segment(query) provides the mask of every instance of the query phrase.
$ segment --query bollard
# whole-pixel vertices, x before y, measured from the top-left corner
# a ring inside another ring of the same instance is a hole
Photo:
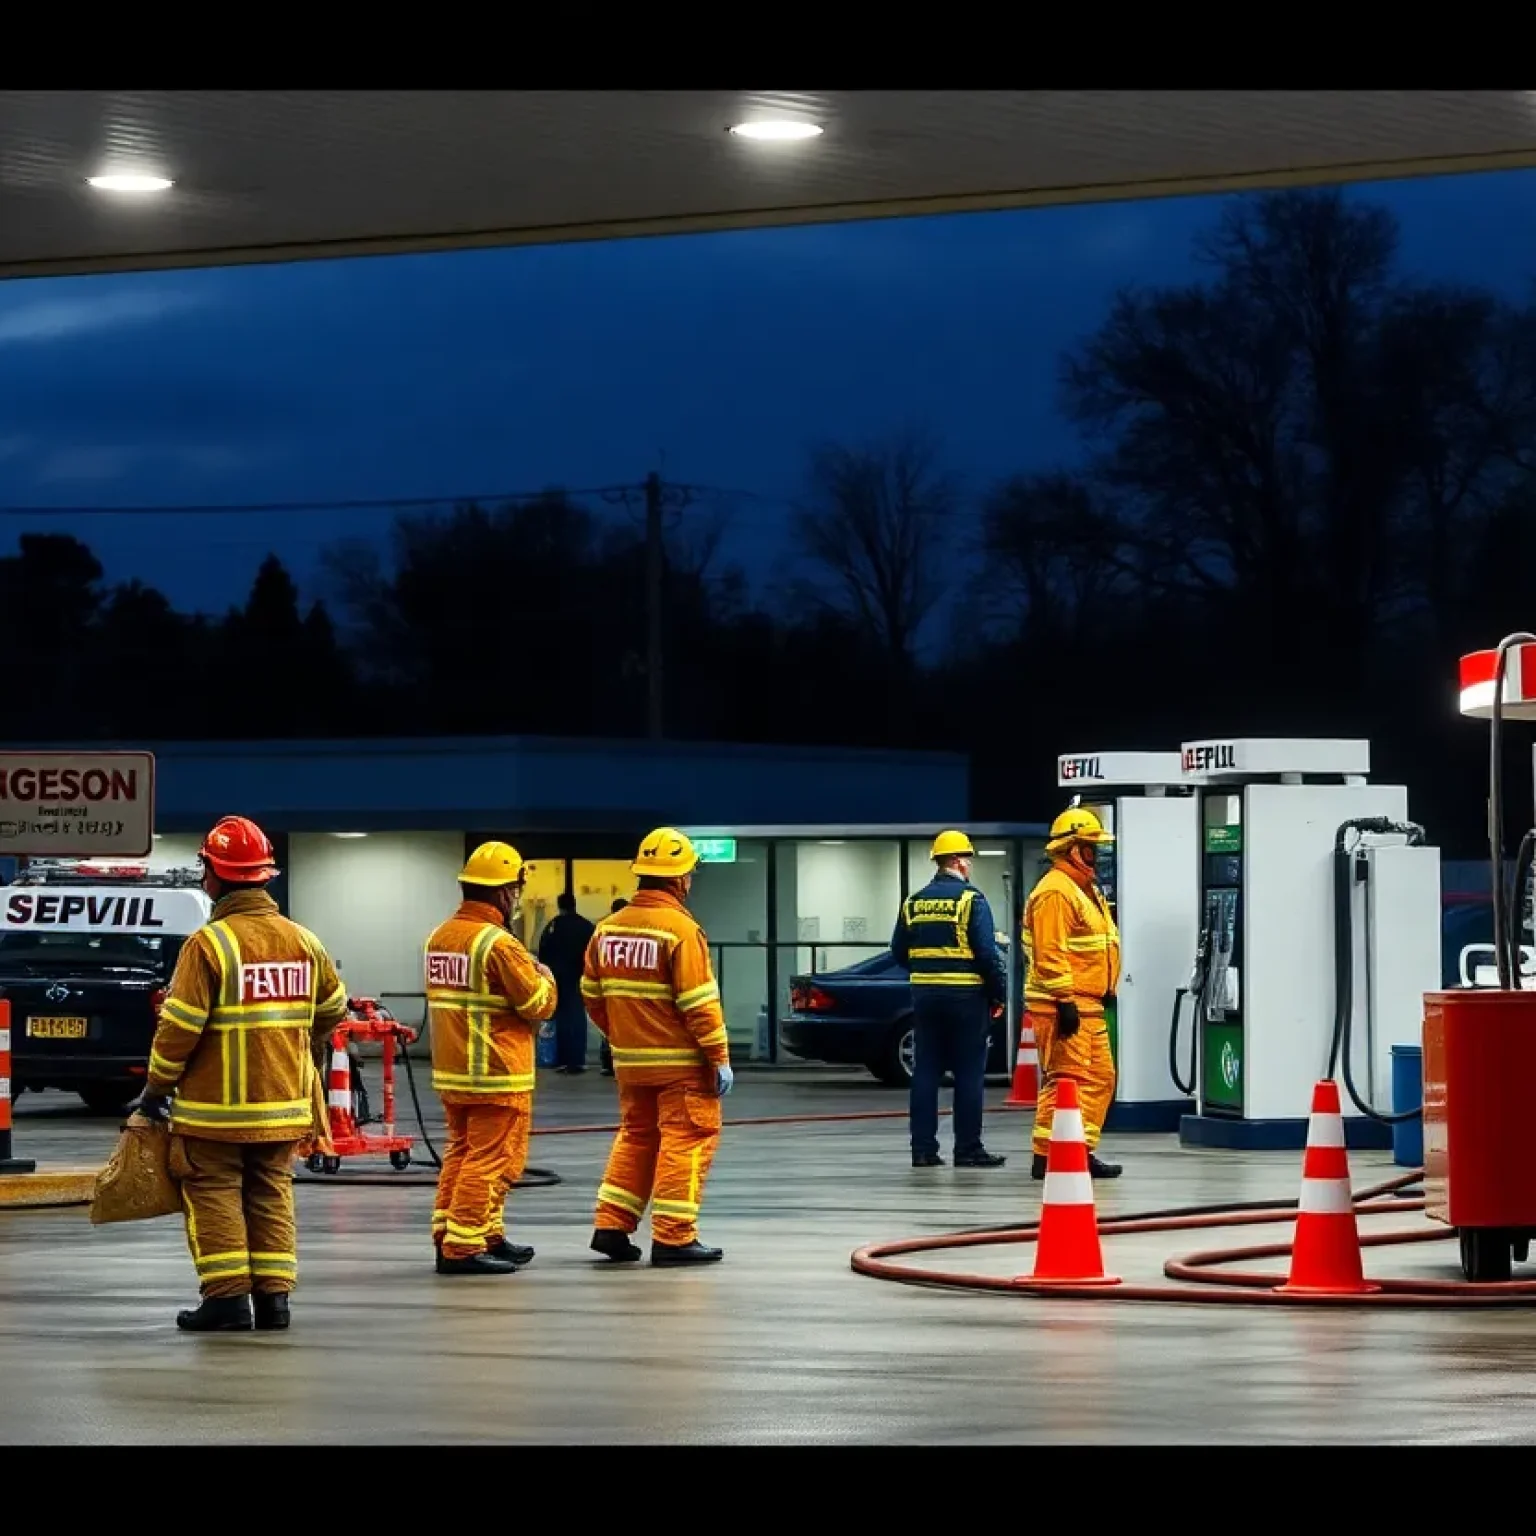
[[[0,999],[0,1175],[33,1173],[36,1166],[33,1160],[15,1158],[12,1154],[11,1046],[11,1017],[9,1000]]]

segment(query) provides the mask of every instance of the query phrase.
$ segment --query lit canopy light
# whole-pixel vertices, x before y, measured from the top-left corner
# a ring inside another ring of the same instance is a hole
[[[173,183],[170,179],[152,175],[132,173],[113,173],[88,178],[88,184],[99,190],[115,192],[144,193],[164,191],[172,187]]]
[[[745,138],[766,141],[792,141],[809,139],[820,135],[823,131],[819,125],[802,121],[783,119],[771,119],[746,122],[734,125],[728,130],[734,135]]]

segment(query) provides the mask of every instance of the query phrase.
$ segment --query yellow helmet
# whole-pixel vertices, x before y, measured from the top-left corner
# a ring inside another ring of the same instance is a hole
[[[1075,842],[1102,845],[1114,844],[1114,836],[1103,827],[1098,815],[1086,807],[1073,806],[1059,815],[1052,824],[1045,847],[1048,856],[1063,852]]]
[[[942,858],[956,856],[975,856],[975,850],[966,834],[957,830],[947,830],[938,834],[931,847],[929,857],[936,860]]]
[[[689,838],[675,828],[663,827],[653,831],[641,843],[637,858],[631,866],[631,872],[638,876],[657,878],[679,878],[692,872],[698,863],[698,856]]]
[[[524,876],[524,860],[517,850],[504,842],[492,841],[478,846],[467,860],[458,878],[461,883],[492,887],[501,887],[521,881]]]

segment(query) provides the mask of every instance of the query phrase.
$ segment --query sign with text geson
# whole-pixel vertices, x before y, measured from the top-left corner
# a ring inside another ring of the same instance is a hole
[[[101,856],[146,857],[152,850],[154,811],[154,756],[143,752],[0,752],[0,857],[92,858]]]

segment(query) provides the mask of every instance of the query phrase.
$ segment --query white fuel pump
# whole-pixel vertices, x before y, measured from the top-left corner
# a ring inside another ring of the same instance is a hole
[[[1391,1126],[1361,1111],[1355,1099],[1389,1110],[1391,1045],[1420,1043],[1423,995],[1440,986],[1440,850],[1424,845],[1424,830],[1409,822],[1406,787],[1368,784],[1368,741],[1258,739],[1186,742],[1180,768],[1199,798],[1199,937],[1194,981],[1198,1109],[1179,1124],[1184,1145],[1254,1149],[1303,1148],[1312,1086],[1337,1067],[1351,1089],[1344,1103],[1346,1138],[1351,1146],[1389,1146]],[[1343,1038],[1349,1049],[1342,1060],[1335,1042]]]
[[[1188,1095],[1174,1095],[1167,1067],[1167,998],[1184,979],[1198,930],[1198,801],[1177,752],[1069,753],[1058,758],[1058,787],[1076,791],[1081,803],[1093,810],[1117,841],[1099,854],[1098,876],[1122,937],[1122,973],[1119,994],[1107,1011],[1111,1045],[1117,1072],[1116,1094],[1105,1124],[1108,1131],[1177,1131],[1181,1118],[1195,1107]]]

